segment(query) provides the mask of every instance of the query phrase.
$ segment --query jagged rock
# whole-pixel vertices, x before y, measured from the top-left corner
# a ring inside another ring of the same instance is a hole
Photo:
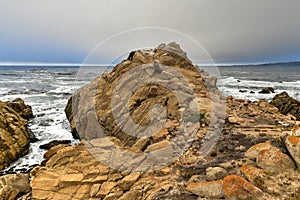
[[[133,122],[143,127],[150,122],[149,109],[155,104],[159,104],[166,107],[167,115],[167,121],[180,120],[179,101],[178,96],[180,96],[184,102],[188,102],[191,94],[190,88],[195,92],[196,96],[200,96],[200,93],[217,92],[215,89],[216,79],[209,76],[204,76],[200,70],[188,59],[185,52],[175,43],[171,43],[167,45],[161,45],[157,48],[153,50],[139,50],[134,52],[129,59],[115,66],[111,73],[104,74],[77,91],[69,100],[65,110],[68,119],[70,123],[72,132],[74,137],[89,140],[95,138],[106,136],[113,136],[118,138],[127,146],[132,146],[138,139],[146,135],[137,135],[140,134],[146,134],[147,130],[133,128],[133,126],[128,125],[126,131],[118,126],[117,119],[124,125],[131,123],[125,116],[126,111],[124,102],[128,101],[129,112]],[[205,113],[212,112],[205,105],[199,99],[199,108]],[[144,84],[148,81],[153,79],[155,81],[160,80],[157,84]],[[145,83],[132,91],[129,87],[135,87],[140,82]],[[118,89],[118,84],[121,82],[127,85]],[[188,80],[190,86],[182,84],[183,80]],[[151,136],[160,131],[158,130],[152,130]],[[128,134],[125,132],[131,132],[137,131],[136,135]],[[121,102],[111,107],[111,102]],[[207,85],[213,85],[214,89],[208,89]],[[175,95],[171,93],[175,91],[174,90],[179,92]],[[162,138],[154,142],[159,142]],[[137,81],[136,75],[139,77]],[[90,111],[95,110],[95,113]],[[182,110],[187,108],[181,108]]]
[[[275,88],[269,87],[265,88],[264,88],[260,91],[257,93],[264,94],[268,94],[276,92],[274,90],[274,89]]]
[[[28,122],[18,114],[18,112],[13,109],[6,103],[0,101],[0,170],[7,166],[12,162],[16,160],[20,157],[28,153],[30,140],[30,135],[28,131],[27,126]]]
[[[234,175],[230,175],[226,177],[225,176],[223,183],[223,189],[225,196],[229,199],[235,200],[240,199],[244,199],[257,198],[261,196],[262,195],[262,191],[261,190],[250,183],[243,178],[239,176]]]
[[[5,175],[0,177],[0,199],[7,200],[12,200],[16,199],[16,197],[30,192],[29,178],[28,174],[8,174],[10,175]]]
[[[240,93],[246,93],[248,91],[246,90],[239,90]]]
[[[33,143],[39,141],[39,140],[32,131],[28,128],[27,129],[28,134],[29,132],[30,142],[31,143]]]
[[[270,104],[271,104],[277,107],[281,113],[285,115],[290,114],[296,117],[298,121],[299,119],[300,121],[300,102],[293,98],[289,96],[286,92],[281,92],[283,93],[278,94],[271,100]]]
[[[34,117],[31,106],[30,105],[26,105],[24,101],[22,99],[18,98],[12,101],[8,102],[7,101],[7,105],[16,111],[19,115],[25,119],[29,119]]]
[[[300,167],[300,137],[294,136],[288,136],[285,142],[287,148],[289,152],[293,158],[296,163],[299,169]]]
[[[260,167],[273,173],[279,173],[289,169],[294,169],[295,167],[295,165],[291,158],[287,155],[281,152],[281,150],[275,147],[271,147],[271,148],[259,151],[257,158],[257,165]]]

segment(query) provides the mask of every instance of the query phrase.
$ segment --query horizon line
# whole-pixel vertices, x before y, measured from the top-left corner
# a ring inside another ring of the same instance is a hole
[[[109,63],[111,64],[88,63],[59,63],[41,62],[0,62],[0,66],[72,66],[76,67],[85,66],[108,66],[117,65],[115,64]],[[260,65],[271,64],[290,63],[295,63],[300,62],[300,61],[280,61],[278,62],[262,62],[242,63],[198,63],[194,63],[194,65],[203,66],[234,66],[253,65]]]

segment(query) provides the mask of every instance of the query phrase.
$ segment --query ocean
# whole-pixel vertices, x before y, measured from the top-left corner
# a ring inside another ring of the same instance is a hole
[[[33,112],[35,117],[29,121],[29,127],[40,141],[31,144],[29,154],[21,158],[17,161],[11,164],[5,171],[23,171],[34,165],[42,163],[44,151],[38,147],[53,140],[72,140],[73,145],[79,141],[73,139],[70,131],[69,124],[65,116],[64,109],[71,94],[80,87],[88,83],[98,75],[105,71],[108,71],[112,68],[102,67],[80,68],[76,66],[0,66],[0,100],[5,101],[9,101],[17,98],[21,98],[28,104],[32,106]],[[269,65],[265,66],[232,66],[218,67],[220,74],[217,85],[221,92],[227,95],[231,95],[237,98],[248,99],[254,101],[263,98],[270,100],[277,94],[281,92],[286,91],[293,97],[300,100],[300,66],[274,65]],[[276,93],[268,94],[257,94],[263,87],[273,87]]]

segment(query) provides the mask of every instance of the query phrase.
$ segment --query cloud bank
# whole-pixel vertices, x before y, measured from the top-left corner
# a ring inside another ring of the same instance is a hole
[[[275,61],[300,60],[300,1],[264,0],[265,1],[255,0],[250,1],[230,0],[223,1],[215,0],[189,0],[185,1],[175,0],[147,0],[143,1],[133,0],[120,1],[116,0],[107,1],[101,0],[67,0],[53,1],[47,0],[43,1],[35,0],[20,1],[14,0],[2,0],[0,4],[0,62],[82,62],[88,53],[98,44],[111,36],[120,32],[139,27],[159,27],[178,31],[194,39],[206,49],[215,62],[220,63],[262,62]],[[145,44],[157,46],[157,41],[165,38],[158,34],[144,37]],[[118,43],[127,49],[135,49],[135,40],[132,36]],[[106,62],[113,56],[116,46],[104,52],[99,61]],[[197,52],[191,52],[194,62],[201,62],[201,58],[197,56]]]

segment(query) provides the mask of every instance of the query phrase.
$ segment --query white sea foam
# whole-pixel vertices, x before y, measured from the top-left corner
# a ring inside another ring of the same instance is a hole
[[[222,93],[223,92],[226,95],[231,95],[237,98],[239,98],[248,99],[253,101],[264,98],[268,100],[271,100],[275,95],[285,91],[291,96],[296,99],[300,100],[299,91],[300,93],[300,81],[280,82],[261,81],[249,80],[243,80],[232,77],[227,77],[229,78],[222,78],[218,80],[218,87]],[[272,87],[275,89],[275,93],[265,94],[259,94],[258,92],[265,88],[266,87]],[[255,93],[250,93],[251,91]]]

